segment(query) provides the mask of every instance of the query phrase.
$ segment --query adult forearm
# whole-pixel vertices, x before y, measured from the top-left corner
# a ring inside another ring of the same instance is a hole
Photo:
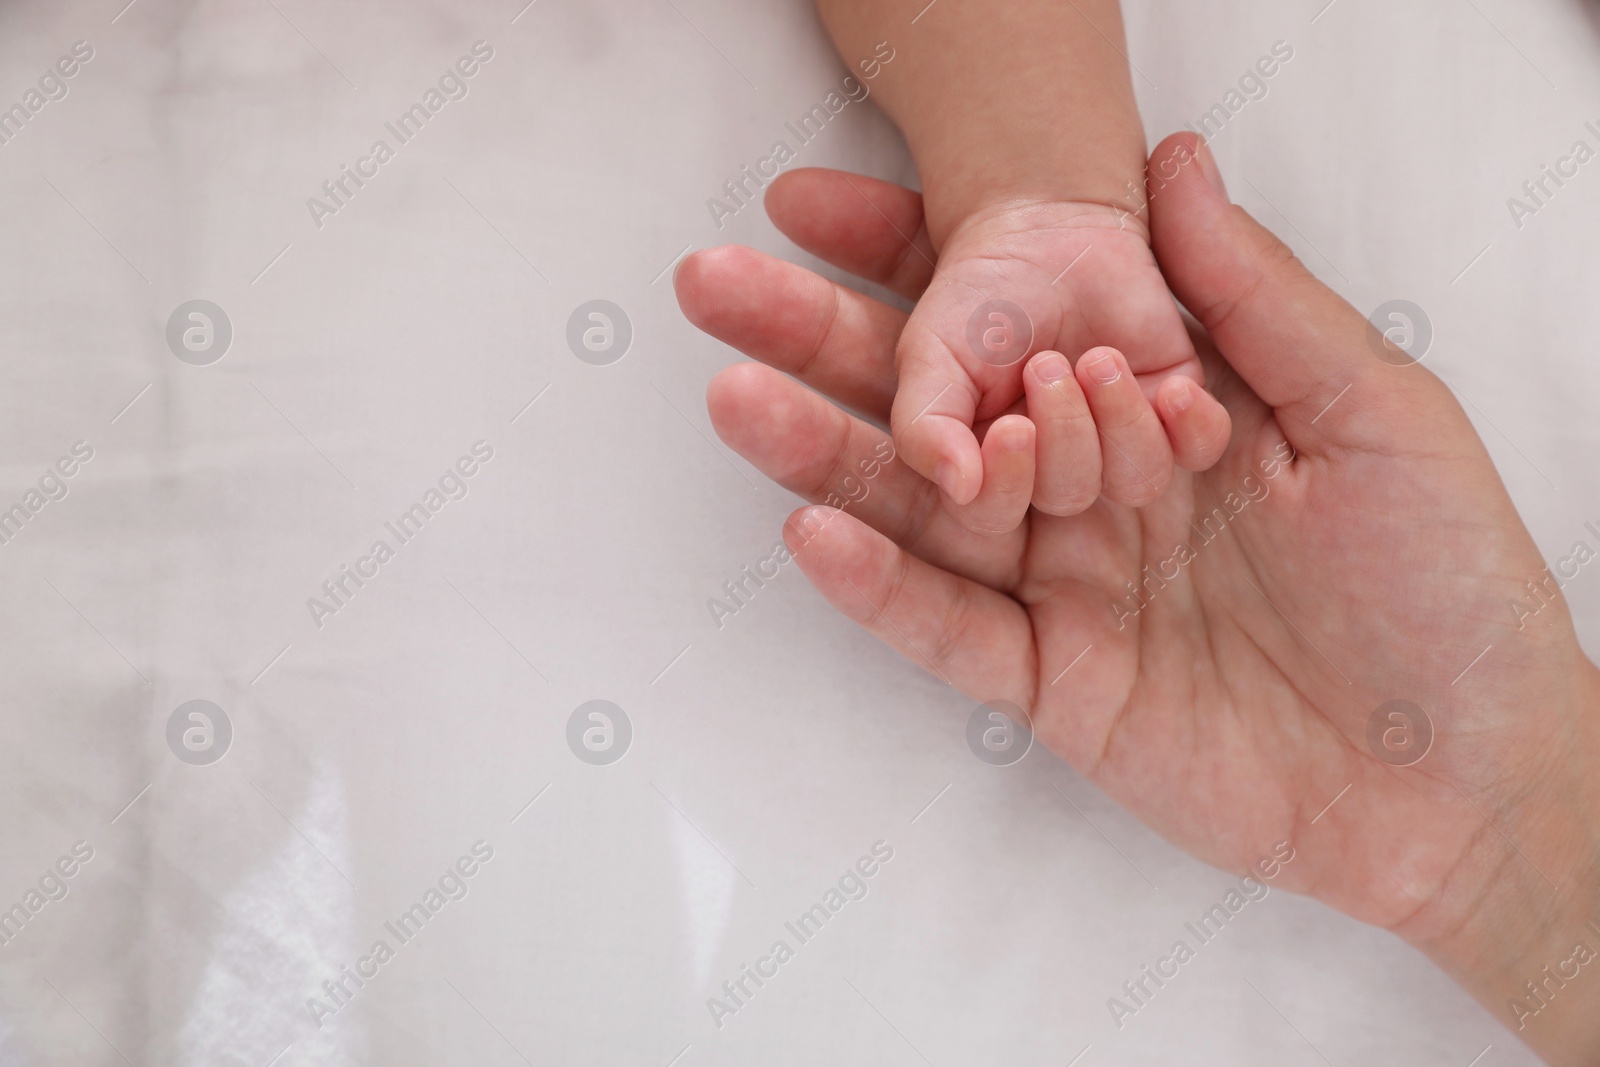
[[[1126,59],[1118,0],[937,0],[930,6],[926,0],[817,0],[824,23],[847,64],[872,54],[877,42],[888,41],[898,56],[872,85],[876,98],[905,134],[921,175],[930,231],[936,244],[961,220],[1000,200],[1033,199],[1104,203],[1136,209],[1142,201],[1145,144]]]

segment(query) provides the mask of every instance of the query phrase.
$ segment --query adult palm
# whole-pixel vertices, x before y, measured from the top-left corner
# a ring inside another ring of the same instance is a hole
[[[811,506],[793,514],[784,531],[803,570],[834,607],[979,701],[1009,700],[1031,713],[1037,737],[1167,838],[1211,863],[1245,873],[1286,840],[1297,849],[1280,882],[1422,944],[1449,936],[1496,876],[1561,879],[1547,853],[1512,845],[1539,832],[1536,795],[1588,787],[1543,769],[1538,757],[1585,729],[1570,681],[1593,676],[1560,603],[1520,624],[1509,605],[1544,568],[1480,441],[1447,388],[1423,368],[1378,359],[1366,321],[1190,165],[1152,201],[1155,251],[1172,290],[1205,328],[1194,332],[1211,384],[1233,420],[1234,437],[1222,460],[1204,474],[1179,473],[1165,496],[1138,510],[1103,500],[1070,518],[1035,513],[1008,535],[970,533],[943,507],[938,489],[901,463],[889,464],[845,513]],[[823,499],[884,442],[903,313],[808,272],[743,248],[699,252],[678,274],[679,299],[692,322],[770,366],[737,364],[715,378],[707,397],[718,434],[771,478],[812,501]],[[903,247],[921,219],[917,195],[879,182],[815,172],[771,187],[770,212],[797,243],[843,268],[915,299],[932,273]],[[1368,722],[1388,700],[1418,704],[1438,731],[1430,752],[1416,765],[1397,768],[1369,747]],[[1177,137],[1157,149],[1157,158],[1196,158],[1193,138]],[[851,415],[799,384],[803,382],[874,421]]]

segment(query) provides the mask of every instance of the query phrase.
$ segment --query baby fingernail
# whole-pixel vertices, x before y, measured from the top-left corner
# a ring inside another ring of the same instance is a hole
[[[1037,375],[1043,382],[1053,382],[1066,377],[1070,372],[1070,365],[1064,356],[1059,353],[1048,353],[1039,357],[1034,364]]]
[[[1169,402],[1169,408],[1173,414],[1182,414],[1191,408],[1195,400],[1197,387],[1190,379],[1181,378],[1182,385],[1176,388]]]
[[[1112,354],[1107,351],[1091,357],[1088,366],[1089,374],[1093,380],[1103,385],[1107,385],[1115,382],[1120,378],[1121,372],[1118,362]]]
[[[957,479],[957,471],[954,463],[948,460],[939,462],[935,470],[935,481],[946,496],[954,497]]]

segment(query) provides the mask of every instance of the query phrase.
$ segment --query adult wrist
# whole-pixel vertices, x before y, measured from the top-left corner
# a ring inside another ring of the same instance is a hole
[[[1485,827],[1433,903],[1398,931],[1461,983],[1509,1029],[1553,1065],[1600,1064],[1600,786],[1591,770],[1600,760],[1600,742],[1590,724],[1600,715],[1600,672],[1583,659],[1573,690],[1570,711],[1559,719],[1572,726],[1569,736],[1546,738],[1543,765],[1522,768],[1522,784],[1497,790],[1503,799],[1492,806],[1480,799]]]

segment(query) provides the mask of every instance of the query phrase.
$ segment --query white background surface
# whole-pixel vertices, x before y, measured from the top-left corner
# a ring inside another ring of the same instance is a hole
[[[143,0],[98,2],[0,6],[0,102],[8,106],[80,38],[96,56],[0,155],[0,490],[7,506],[80,438],[94,458],[0,556],[0,898],[9,906],[77,839],[96,856],[0,955],[0,1062],[7,1064],[521,1064],[1057,1064],[1367,1064],[1502,1065],[1534,1063],[1504,1028],[1404,945],[1283,892],[1251,906],[1119,1031],[1105,1002],[1220,898],[1232,879],[1168,848],[1043,751],[1004,771],[975,761],[962,739],[970,703],[835,618],[792,566],[718,631],[705,601],[771,549],[792,500],[714,441],[700,396],[711,374],[738,357],[682,320],[663,272],[684,247],[739,241],[806,262],[752,206],[718,232],[705,203],[843,76],[805,0],[552,0],[476,3]],[[1130,51],[1152,140],[1205,112],[1278,39],[1296,56],[1214,142],[1233,193],[1364,311],[1395,297],[1422,304],[1438,332],[1428,363],[1466,398],[1537,540],[1553,559],[1597,517],[1594,338],[1600,337],[1600,161],[1518,231],[1504,201],[1600,120],[1600,20],[1580,0],[1336,0],[1268,0],[1183,4],[1129,3]],[[319,231],[304,204],[480,38],[496,51],[472,85]],[[495,459],[337,615],[316,629],[304,603],[481,438]],[[853,902],[719,1030],[704,1003],[879,839],[895,854]],[[305,1005],[480,838],[495,858],[320,1031]],[[900,139],[873,107],[851,105],[797,160],[915,181]],[[236,330],[227,358],[204,369],[179,363],[162,338],[170,311],[197,296],[224,306]],[[605,769],[580,764],[563,741],[568,714],[597,696],[624,706],[637,731],[631,752]],[[221,763],[191,768],[165,748],[167,715],[194,697],[224,706],[237,733]],[[597,369],[566,350],[568,313],[596,296],[622,304],[636,332],[626,359]],[[1600,580],[1587,573],[1567,590],[1589,649],[1600,649]]]

